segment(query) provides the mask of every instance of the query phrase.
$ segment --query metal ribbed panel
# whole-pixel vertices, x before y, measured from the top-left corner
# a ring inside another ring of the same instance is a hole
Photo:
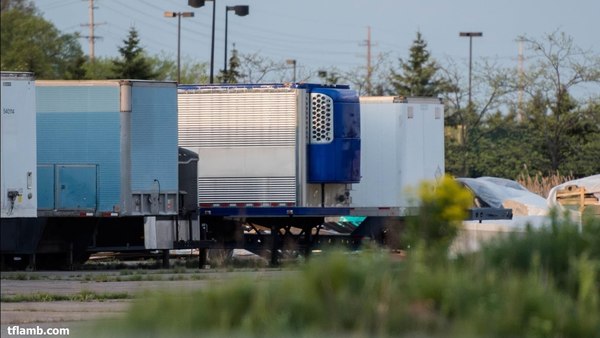
[[[211,91],[207,92],[182,93],[178,94],[179,114],[179,145],[186,147],[228,147],[263,146],[295,146],[295,140],[297,105],[295,90],[281,89],[281,90],[220,92]]]
[[[199,178],[198,183],[198,187],[199,203],[295,203],[295,177],[211,177],[209,178]]]

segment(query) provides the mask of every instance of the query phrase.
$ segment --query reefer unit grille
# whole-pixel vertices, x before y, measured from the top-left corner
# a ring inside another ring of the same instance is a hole
[[[316,144],[330,143],[333,139],[334,134],[333,131],[333,125],[334,121],[333,116],[333,101],[331,97],[320,93],[314,93],[310,95],[311,99],[311,114],[310,112],[311,120],[311,130],[310,128],[311,143]]]
[[[231,146],[235,147],[258,146],[295,146],[296,113],[296,105],[295,92],[291,90],[282,91],[276,95],[268,91],[252,91],[238,90],[209,94],[200,92],[185,94],[179,93],[179,145],[186,147],[218,147]]]

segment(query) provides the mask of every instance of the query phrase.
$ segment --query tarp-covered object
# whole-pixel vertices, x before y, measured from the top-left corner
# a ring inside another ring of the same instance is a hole
[[[490,177],[482,177],[478,178],[457,178],[456,180],[472,191],[475,196],[475,207],[511,208],[514,217],[509,220],[502,220],[464,221],[462,228],[452,247],[452,252],[469,252],[479,250],[481,244],[493,238],[515,232],[522,232],[529,226],[537,228],[547,224],[549,209],[545,198],[529,191],[524,187],[515,181],[502,178]]]
[[[538,216],[547,215],[549,210],[546,199],[536,194],[529,191],[517,182],[503,178],[491,177],[482,177],[478,178],[457,178],[456,180],[463,184],[472,191],[475,196],[477,207],[483,207],[506,208],[513,209],[513,216]]]
[[[555,187],[550,190],[547,200],[548,205],[563,210],[566,205],[577,205],[581,211],[587,206],[600,207],[600,174],[566,182]]]

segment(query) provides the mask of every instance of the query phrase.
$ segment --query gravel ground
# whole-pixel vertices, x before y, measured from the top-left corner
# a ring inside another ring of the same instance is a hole
[[[195,290],[218,284],[230,279],[245,278],[257,281],[274,278],[293,272],[274,269],[262,269],[250,271],[230,271],[196,270],[192,272],[176,273],[168,270],[158,271],[140,270],[124,271],[56,271],[34,272],[3,272],[0,287],[2,297],[6,298],[43,293],[53,295],[74,295],[84,292],[93,292],[101,295],[108,293],[126,293],[135,298],[145,291],[162,290]],[[71,336],[79,336],[75,334],[90,321],[118,317],[124,314],[133,300],[132,299],[118,300],[94,301],[7,302],[1,302],[1,337],[9,337],[7,328],[17,325],[23,328],[30,327],[55,328],[66,327],[71,329]]]

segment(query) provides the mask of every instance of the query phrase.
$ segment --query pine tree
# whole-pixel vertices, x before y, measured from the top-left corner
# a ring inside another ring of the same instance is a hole
[[[241,64],[238,54],[238,52],[234,44],[234,47],[232,51],[232,55],[229,60],[228,67],[227,71],[221,70],[219,75],[217,76],[217,80],[222,83],[238,83],[238,79],[239,79],[241,75],[238,70]]]
[[[396,73],[393,69],[391,76],[391,84],[393,88],[393,94],[403,96],[412,96],[435,97],[443,91],[446,85],[445,82],[436,78],[436,73],[439,68],[436,62],[431,59],[429,51],[427,49],[427,44],[423,39],[421,33],[417,31],[417,35],[410,49],[410,57],[407,62],[399,58],[401,73]]]
[[[131,27],[127,39],[123,40],[124,45],[118,49],[122,59],[113,61],[114,70],[118,78],[129,79],[141,79],[143,80],[156,78],[156,74],[152,70],[151,62],[145,55],[143,48],[139,46],[140,42],[137,30],[133,27]]]

